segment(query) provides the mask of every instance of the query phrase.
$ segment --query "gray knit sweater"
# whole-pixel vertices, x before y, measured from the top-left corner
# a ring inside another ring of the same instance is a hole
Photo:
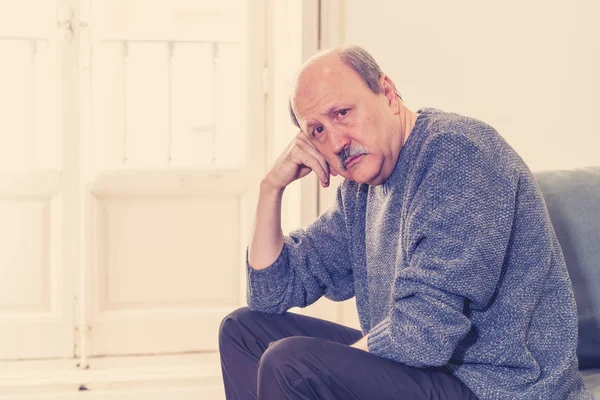
[[[338,302],[355,296],[362,330],[367,335],[370,353],[414,367],[445,366],[481,399],[593,399],[584,388],[576,357],[577,317],[573,293],[561,250],[537,184],[525,163],[493,128],[481,121],[432,109],[422,109],[399,157],[394,171],[383,185],[371,186],[346,180],[338,187],[336,204],[305,230],[298,230],[285,237],[284,248],[275,263],[264,270],[255,270],[248,265],[248,304],[250,309],[270,313],[282,313],[292,307],[306,307],[323,296]]]

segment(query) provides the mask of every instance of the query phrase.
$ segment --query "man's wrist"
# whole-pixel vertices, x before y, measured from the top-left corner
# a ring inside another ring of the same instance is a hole
[[[261,180],[260,185],[260,190],[261,194],[269,196],[280,196],[283,192],[285,189],[285,187],[283,188],[278,187],[271,182],[268,177],[268,175]]]

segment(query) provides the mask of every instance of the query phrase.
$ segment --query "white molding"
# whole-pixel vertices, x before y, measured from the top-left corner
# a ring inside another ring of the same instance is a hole
[[[346,0],[321,0],[320,17],[320,48],[323,49],[340,46],[345,44],[345,34]]]
[[[90,193],[97,196],[117,196],[121,195],[130,196],[172,196],[172,197],[215,194],[220,195],[240,195],[254,188],[259,183],[258,174],[247,171],[233,170],[217,170],[208,172],[188,171],[184,170],[176,171],[154,170],[156,171],[117,171],[100,174],[88,187]]]
[[[305,61],[320,50],[319,45],[319,12],[320,2],[316,0],[302,1],[302,61]],[[317,176],[313,173],[301,180],[301,201],[300,220],[301,226],[306,227],[316,219],[319,215],[318,202],[318,192],[320,185]],[[297,65],[297,69],[301,66]]]
[[[88,231],[89,244],[86,285],[87,289],[85,341],[79,342],[85,345],[87,354],[95,356],[132,354],[153,354],[194,351],[213,351],[218,348],[217,334],[219,325],[224,316],[241,305],[246,293],[241,290],[243,279],[237,272],[243,264],[234,263],[222,273],[229,277],[219,284],[227,288],[223,296],[203,297],[199,292],[194,300],[184,296],[178,301],[169,300],[155,303],[109,303],[104,292],[110,285],[103,273],[111,269],[106,261],[108,237],[106,232],[107,212],[111,206],[141,203],[162,204],[167,203],[201,206],[203,200],[213,201],[216,196],[223,206],[232,206],[230,213],[234,219],[240,219],[242,197],[247,193],[238,188],[232,193],[215,188],[195,193],[183,193],[172,188],[160,194],[149,192],[142,194],[125,190],[124,186],[119,191],[90,194],[88,203],[90,210]],[[240,235],[233,234],[227,241],[227,248],[234,254],[241,250]],[[159,181],[158,189],[166,186]],[[78,344],[78,356],[83,348]],[[235,262],[240,259],[234,255]]]
[[[62,183],[62,175],[60,171],[51,170],[7,171],[0,171],[0,200],[14,200],[31,199],[50,200],[60,192]]]
[[[0,400],[162,400],[166,399],[189,400],[225,400],[222,385],[217,385],[211,384],[177,388],[135,389],[113,390],[105,390],[92,392],[88,391],[63,392],[32,395],[0,395]]]
[[[89,358],[90,369],[77,369],[75,359],[39,361],[20,361],[0,362],[0,400],[67,399],[117,399],[121,400],[146,399],[163,399],[167,398],[220,400],[224,399],[223,386],[218,352],[162,356]],[[87,390],[79,391],[82,386]]]
[[[269,35],[269,64],[268,69],[271,75],[270,90],[267,97],[268,105],[267,115],[268,121],[268,166],[272,164],[295,136],[298,130],[290,121],[288,105],[291,86],[295,75],[303,62],[318,50],[318,0],[299,1],[291,0],[269,0],[268,17]],[[282,226],[284,233],[307,225],[317,217],[317,190],[318,182],[313,173],[306,177],[289,185],[284,196],[282,208]]]

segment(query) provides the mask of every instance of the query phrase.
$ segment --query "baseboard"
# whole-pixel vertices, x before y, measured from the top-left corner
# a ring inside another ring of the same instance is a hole
[[[159,400],[170,399],[185,400],[189,399],[224,400],[224,395],[218,353],[132,357],[108,357],[89,360],[90,369],[78,369],[76,360],[14,361],[0,363],[0,400],[48,400],[52,399],[121,400]]]

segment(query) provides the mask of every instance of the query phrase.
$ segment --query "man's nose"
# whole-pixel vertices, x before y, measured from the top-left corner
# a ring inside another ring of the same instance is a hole
[[[333,150],[336,155],[339,155],[344,148],[350,144],[350,137],[342,130],[336,129],[330,130],[330,136]]]

